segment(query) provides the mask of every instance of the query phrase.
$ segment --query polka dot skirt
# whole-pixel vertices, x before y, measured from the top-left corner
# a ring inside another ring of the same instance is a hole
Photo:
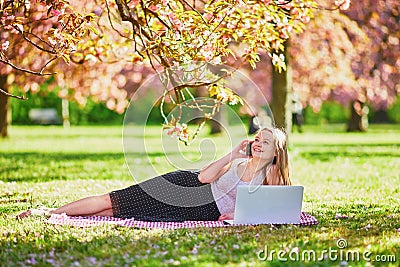
[[[138,220],[149,221],[184,221],[191,220],[214,221],[219,219],[220,213],[213,197],[210,184],[203,184],[198,181],[198,171],[180,170],[158,176],[139,184],[128,187],[124,189],[111,192],[110,195],[114,216],[121,218],[134,218]]]

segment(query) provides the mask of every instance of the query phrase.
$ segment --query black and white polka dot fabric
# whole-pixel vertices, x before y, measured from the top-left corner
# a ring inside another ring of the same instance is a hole
[[[198,179],[199,171],[185,170],[179,170],[158,176],[133,186],[124,189],[111,192],[110,195],[114,217],[125,218],[134,218],[138,220],[151,221],[186,221],[191,220],[214,221],[219,219],[220,213],[216,204],[212,193],[210,184],[202,184]]]

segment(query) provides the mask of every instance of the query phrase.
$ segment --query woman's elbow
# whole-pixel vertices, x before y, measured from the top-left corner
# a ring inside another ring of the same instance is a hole
[[[198,176],[198,180],[202,183],[204,184],[209,183],[209,180],[207,176],[205,175],[203,174],[205,173],[200,172]]]

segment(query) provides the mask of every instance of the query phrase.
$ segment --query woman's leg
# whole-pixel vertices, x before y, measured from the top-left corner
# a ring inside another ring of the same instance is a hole
[[[111,209],[104,210],[100,212],[93,214],[90,215],[94,216],[100,216],[113,217],[114,214],[113,213],[112,207]]]
[[[81,199],[67,204],[59,208],[50,211],[50,213],[55,214],[60,214],[65,213],[71,216],[78,216],[93,215],[107,210],[111,210],[111,213],[108,212],[109,216],[112,216],[112,209],[111,200],[109,194],[106,194],[97,196],[93,196]]]
[[[31,209],[23,212],[16,216],[17,219],[22,219],[33,215],[37,215],[60,214],[65,213],[71,216],[88,216],[92,215],[107,216],[113,216],[112,206],[111,201],[109,194],[103,194],[105,195],[93,196],[89,197],[78,200],[67,204],[59,208],[55,209],[42,208],[38,209]]]

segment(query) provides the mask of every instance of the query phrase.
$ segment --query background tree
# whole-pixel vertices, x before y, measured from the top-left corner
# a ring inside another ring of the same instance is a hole
[[[348,2],[340,2],[336,8],[330,1],[319,1],[320,5],[313,18],[307,24],[306,31],[293,35],[285,44],[285,55],[284,59],[288,70],[278,71],[272,66],[278,58],[271,58],[264,52],[260,51],[261,59],[255,70],[242,70],[247,73],[265,95],[271,105],[276,124],[290,131],[291,127],[291,115],[292,93],[301,96],[304,106],[309,105],[318,113],[323,101],[332,100],[331,92],[336,89],[346,87],[350,91],[358,89],[357,81],[353,72],[351,64],[365,52],[368,40],[367,36],[357,24],[341,13],[340,9],[348,8]],[[258,106],[264,104],[258,100],[250,98],[253,105]]]
[[[399,21],[400,3],[396,1],[365,1],[353,1],[349,9],[342,12],[316,12],[316,17],[307,26],[307,30],[291,39],[292,43],[291,52],[293,60],[294,91],[301,95],[304,102],[311,106],[317,112],[324,101],[333,100],[338,102],[345,107],[350,106],[351,112],[347,130],[364,131],[365,127],[362,116],[366,117],[365,104],[372,106],[376,110],[385,110],[394,102],[399,91],[399,60],[400,56],[399,41]]]
[[[371,1],[354,1],[347,11],[330,10],[322,9],[314,13],[315,17],[308,23],[305,31],[290,38],[290,46],[289,50],[293,82],[293,92],[301,97],[304,107],[311,106],[314,111],[318,113],[324,101],[335,101],[346,107],[350,107],[353,111],[348,124],[355,130],[362,130],[366,118],[362,119],[361,115],[366,116],[364,104],[370,105],[376,110],[385,109],[394,102],[399,91],[399,33],[398,24],[399,4],[395,1],[380,1],[378,5],[373,5]],[[258,63],[257,69],[248,73],[266,95],[270,102],[274,103],[272,92],[281,93],[285,91],[272,86],[273,75],[269,75],[273,69],[266,59]],[[329,6],[329,1],[321,2],[321,6]],[[282,109],[280,118],[284,118],[285,114]],[[275,109],[274,114],[280,113]]]
[[[2,48],[0,52],[0,88],[3,92],[0,96],[0,130],[2,138],[7,136],[7,115],[9,108],[9,97],[11,86],[18,88],[21,94],[28,92],[36,93],[41,89],[39,85],[47,81],[50,89],[57,89],[60,98],[77,101],[80,105],[84,105],[88,96],[97,101],[104,101],[108,108],[122,113],[128,104],[127,100],[135,89],[150,72],[149,68],[142,64],[130,64],[134,58],[127,58],[130,54],[126,49],[125,39],[122,44],[107,22],[106,15],[94,1],[78,1],[72,6],[64,1],[9,1],[3,1],[1,5],[0,13],[1,21],[0,41]],[[90,10],[92,13],[80,13],[75,10]],[[120,61],[122,53],[126,58]]]
[[[354,73],[354,64],[364,57],[365,57],[368,50],[369,38],[355,22],[341,12],[320,10],[312,21],[308,24],[308,32],[292,38],[291,54],[293,58],[293,80],[294,91],[306,103],[311,106],[314,111],[318,112],[324,101],[337,101],[346,107],[353,100],[360,99],[363,94],[362,90],[364,81]]]
[[[10,85],[16,85],[23,91],[31,90],[34,92],[39,90],[39,84],[54,73],[52,67],[57,59],[61,58],[67,62],[70,62],[70,54],[75,51],[81,39],[88,35],[93,29],[93,14],[87,14],[75,12],[65,1],[0,1],[0,43],[1,47],[0,52],[0,89],[3,91],[0,94],[0,136],[3,137],[7,136],[7,114],[9,107],[9,103]]]
[[[363,81],[363,94],[360,98],[351,100],[359,100],[363,101],[374,108],[376,112],[384,115],[388,107],[393,104],[400,91],[400,7],[400,2],[395,0],[383,1],[377,1],[366,0],[362,1],[354,2],[353,7],[344,13],[358,24],[369,37],[370,41],[366,56],[361,58],[354,67],[355,74],[359,79]],[[353,106],[358,102],[354,101]],[[358,116],[356,120],[361,120]],[[384,117],[380,119],[388,119]],[[367,6],[371,8],[364,8]]]

